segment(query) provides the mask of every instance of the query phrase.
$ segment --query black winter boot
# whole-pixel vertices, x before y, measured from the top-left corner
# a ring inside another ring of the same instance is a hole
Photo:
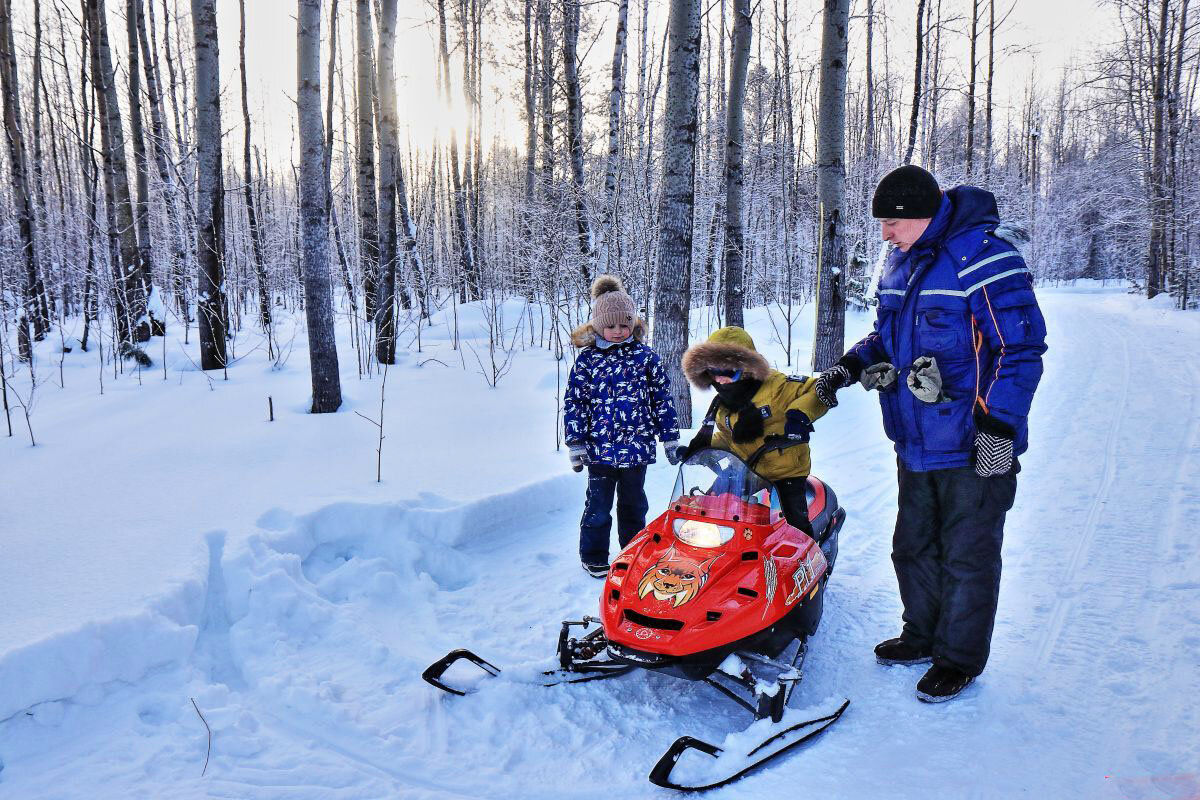
[[[877,645],[874,650],[877,662],[883,665],[910,665],[930,662],[932,658],[931,648],[927,646],[920,646],[902,636],[884,641]]]
[[[956,696],[972,682],[974,677],[953,667],[934,664],[925,674],[917,684],[916,693],[919,700],[929,703],[943,702],[951,699]]]

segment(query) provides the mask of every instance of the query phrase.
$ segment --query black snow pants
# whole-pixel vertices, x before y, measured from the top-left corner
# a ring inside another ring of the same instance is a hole
[[[935,663],[955,667],[973,676],[981,673],[987,661],[997,604],[1001,570],[1001,549],[1005,516],[1015,499],[1017,464],[1008,475],[980,478],[971,466],[918,473],[899,466],[899,505],[892,555],[903,606],[903,637],[931,647]]]
[[[777,480],[775,485],[780,497],[781,510],[787,523],[813,537],[813,529],[808,515],[807,496],[807,477],[797,477]]]

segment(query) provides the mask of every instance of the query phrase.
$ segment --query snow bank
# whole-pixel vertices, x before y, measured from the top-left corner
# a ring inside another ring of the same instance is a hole
[[[457,590],[474,582],[478,568],[456,548],[474,542],[486,541],[498,531],[510,531],[579,500],[581,477],[570,475],[546,480],[459,506],[431,494],[397,504],[337,503],[298,518],[279,508],[260,517],[260,532],[250,535],[233,553],[225,554],[225,532],[208,533],[209,562],[207,574],[183,583],[138,614],[95,621],[0,654],[0,721],[41,704],[60,702],[115,681],[134,683],[149,673],[194,661],[215,682],[242,687],[247,681],[237,664],[315,638],[331,623],[333,605],[354,600],[384,604],[429,619],[433,592]]]

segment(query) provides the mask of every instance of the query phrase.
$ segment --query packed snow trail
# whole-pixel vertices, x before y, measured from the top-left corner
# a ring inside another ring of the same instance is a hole
[[[581,572],[575,550],[584,478],[566,475],[454,509],[441,504],[334,504],[301,518],[267,513],[259,531],[208,539],[207,579],[157,603],[162,638],[146,644],[172,655],[148,675],[90,685],[72,697],[52,698],[0,723],[0,798],[156,797],[301,798],[652,798],[674,796],[645,782],[648,769],[674,738],[685,733],[716,743],[751,719],[708,687],[644,672],[591,684],[545,688],[521,683],[521,673],[552,657],[559,621],[594,611],[601,584]],[[811,745],[710,797],[813,796],[844,798],[1187,798],[1200,793],[1200,605],[1200,554],[1194,534],[1200,524],[1200,374],[1191,363],[1200,321],[1114,292],[1040,291],[1050,331],[1045,375],[1031,415],[1031,442],[1006,530],[1005,569],[991,661],[985,674],[955,702],[928,707],[912,696],[922,667],[879,667],[870,648],[898,630],[900,609],[889,554],[895,507],[895,468],[874,398],[852,388],[818,425],[813,447],[814,470],[834,487],[849,514],[825,608],[793,707],[851,697],[845,717]],[[449,697],[419,680],[424,665],[455,646],[467,646],[506,669],[468,698]],[[648,473],[652,515],[669,496],[674,472],[662,464]],[[212,759],[204,778],[205,731],[188,698],[194,698],[214,731]]]

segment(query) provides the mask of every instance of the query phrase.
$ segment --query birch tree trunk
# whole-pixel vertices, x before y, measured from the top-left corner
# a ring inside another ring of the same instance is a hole
[[[143,121],[138,38],[137,32],[142,9],[140,0],[126,0],[126,25],[128,52],[128,102],[134,161],[136,196],[134,211],[140,268],[139,277],[142,282],[142,291],[148,296],[152,289],[153,269],[153,252],[151,244],[149,209],[149,168]],[[147,319],[152,335],[165,335],[165,320],[156,319],[148,308]]]
[[[668,27],[667,95],[665,104],[663,141],[664,171],[660,204],[660,235],[653,321],[653,346],[665,363],[681,428],[691,427],[691,405],[690,390],[681,368],[681,358],[687,346],[689,313],[694,209],[695,157],[697,134],[699,65],[701,37],[699,0],[671,0]]]
[[[608,154],[606,158],[604,184],[604,219],[601,227],[599,263],[602,270],[606,272],[612,271],[611,254],[618,229],[617,190],[617,169],[620,153],[620,134],[626,67],[628,0],[620,0],[619,5],[611,75],[613,84],[609,94]]]
[[[118,320],[118,334],[122,342],[128,343],[149,341],[150,329],[145,316],[146,302],[141,260],[136,236],[133,203],[129,186],[124,135],[107,31],[106,13],[103,0],[88,0],[88,21],[91,32],[94,71],[93,80],[97,92],[98,114],[104,146],[106,180],[112,200],[119,256],[115,269],[119,305],[124,309]]]
[[[868,170],[874,170],[876,165],[875,96],[873,53],[874,18],[875,14],[874,0],[867,0],[866,27],[865,77],[866,83],[866,101],[865,118],[866,126],[864,142],[864,156]],[[872,175],[868,171],[868,178]]]
[[[466,209],[466,198],[461,176],[457,131],[451,125],[450,134],[451,176],[454,195],[454,217],[456,225],[456,238],[458,243],[460,268],[469,299],[479,298],[479,277],[477,273],[473,245],[473,234],[468,223]],[[444,94],[448,104],[451,100],[450,67],[446,28],[445,0],[438,0],[440,54],[443,68]]]
[[[301,155],[300,178],[303,254],[303,276],[312,386],[312,414],[335,412],[342,403],[329,268],[329,219],[325,203],[324,152],[325,148],[321,106],[320,48],[321,0],[299,0],[297,32],[297,89],[298,123]]]
[[[396,212],[398,157],[398,120],[395,73],[395,51],[397,8],[397,0],[382,0],[380,6],[379,29],[379,49],[377,61],[378,121],[380,145],[379,198],[379,253],[380,265],[377,289],[376,326],[376,357],[381,364],[395,364],[395,294],[398,251]]]
[[[976,58],[978,36],[979,0],[972,0],[972,16],[970,38],[969,56],[967,112],[967,126],[965,150],[965,178],[967,182],[971,180],[974,162],[975,138],[975,121],[977,56]]]
[[[25,274],[25,304],[27,317],[33,322],[35,340],[43,339],[49,327],[48,314],[44,313],[43,291],[39,265],[33,204],[29,184],[29,170],[20,118],[18,76],[12,27],[12,18],[9,0],[0,0],[0,90],[3,94],[5,131],[10,159],[10,172]]]
[[[151,123],[151,137],[156,169],[161,184],[171,243],[170,273],[180,316],[184,321],[185,329],[190,323],[185,287],[185,264],[187,257],[184,225],[178,187],[174,174],[169,165],[167,132],[164,120],[162,95],[157,64],[157,51],[150,46],[146,14],[139,13],[137,19],[138,31]]]
[[[744,137],[744,106],[752,33],[751,0],[734,0],[734,17],[727,111],[725,158],[726,212],[726,229],[724,245],[725,324],[740,327],[744,325],[743,312],[745,301],[743,288],[744,254],[743,191],[744,187],[743,143]]]
[[[356,184],[361,230],[360,265],[363,276],[365,300],[365,317],[369,324],[374,324],[378,307],[376,298],[380,254],[379,249],[377,198],[376,192],[374,114],[375,81],[372,60],[373,41],[370,0],[357,0],[356,11],[357,37],[356,68],[356,102],[357,158]]]
[[[912,109],[910,119],[908,141],[904,163],[911,163],[915,147],[920,107],[922,75],[922,66],[924,39],[923,25],[926,0],[918,0],[918,6],[916,16],[916,28],[915,59]],[[826,3],[826,15],[830,12]],[[844,63],[842,68],[844,73]]]
[[[817,317],[812,365],[814,373],[829,369],[843,354],[846,297],[843,271],[846,265],[845,235],[843,220],[845,189],[844,141],[849,9],[849,0],[824,0],[820,89],[818,115],[817,172],[821,222],[819,251],[821,255],[817,275]],[[910,136],[910,150],[916,140]]]
[[[1168,202],[1166,191],[1166,101],[1168,75],[1166,55],[1169,0],[1161,0],[1159,25],[1157,31],[1157,43],[1156,62],[1154,66],[1154,90],[1153,135],[1151,173],[1151,221],[1149,255],[1146,282],[1146,298],[1153,298],[1163,290],[1163,279],[1169,268],[1169,256],[1166,245],[1166,233]]]
[[[983,160],[984,164],[984,183],[985,187],[990,184],[991,172],[993,161],[993,98],[994,76],[994,46],[996,25],[995,20],[995,0],[989,0],[988,55],[987,79],[985,105],[985,128]]]
[[[196,207],[198,280],[197,313],[202,369],[223,369],[226,365],[227,317],[225,307],[224,249],[224,209],[222,177],[221,122],[219,81],[220,69],[215,0],[192,0],[193,30],[195,53],[196,142],[198,182]]]
[[[563,44],[564,70],[567,103],[569,160],[571,165],[572,195],[575,216],[581,275],[585,288],[589,285],[594,272],[595,256],[587,213],[584,180],[583,147],[583,115],[577,55],[577,44],[580,22],[579,0],[563,0],[564,25]]]
[[[251,120],[249,115],[245,51],[245,0],[239,0],[240,23],[239,60],[241,83],[241,96],[244,133],[243,142],[243,190],[252,249],[252,261],[258,284],[259,304],[259,321],[268,338],[268,352],[273,353],[273,340],[271,328],[271,316],[270,293],[265,268],[264,249],[253,188],[253,168],[251,156]]]

